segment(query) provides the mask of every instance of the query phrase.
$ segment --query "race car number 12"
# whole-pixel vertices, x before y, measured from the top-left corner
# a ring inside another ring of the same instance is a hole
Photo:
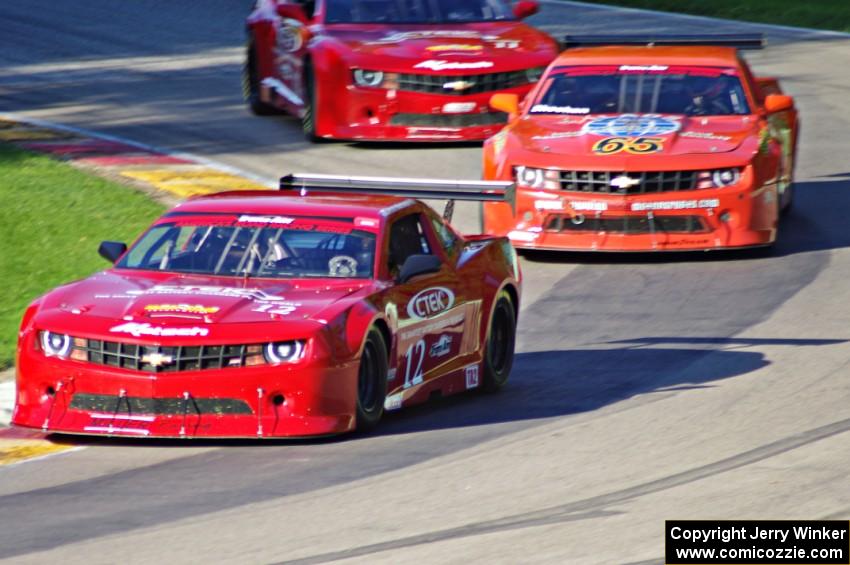
[[[426,348],[425,340],[421,339],[410,346],[405,354],[406,362],[406,366],[404,388],[419,384],[423,381],[423,364]]]
[[[611,155],[623,152],[634,154],[649,154],[658,152],[663,149],[663,139],[655,137],[642,137],[636,138],[616,137],[602,139],[593,146],[594,153],[605,155]]]

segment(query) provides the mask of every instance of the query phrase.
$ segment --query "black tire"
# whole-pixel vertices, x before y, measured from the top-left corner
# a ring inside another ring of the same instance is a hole
[[[516,339],[516,314],[509,295],[503,291],[498,297],[490,320],[484,354],[482,388],[485,392],[494,392],[500,389],[506,384],[512,368],[514,358]]]
[[[357,430],[362,432],[371,430],[376,426],[382,417],[387,390],[388,358],[387,346],[380,332],[373,327],[368,333],[363,347],[358,374],[356,412],[356,420]]]
[[[317,135],[316,117],[317,101],[318,92],[316,86],[315,78],[312,67],[309,64],[305,66],[305,72],[304,76],[305,86],[304,91],[305,95],[304,106],[304,114],[302,118],[302,128],[306,139],[312,143],[319,143],[325,140]]]
[[[259,116],[265,116],[281,114],[282,112],[273,106],[261,101],[259,79],[256,68],[256,60],[255,49],[253,43],[249,41],[246,51],[246,61],[243,68],[243,93],[245,98],[252,113]]]

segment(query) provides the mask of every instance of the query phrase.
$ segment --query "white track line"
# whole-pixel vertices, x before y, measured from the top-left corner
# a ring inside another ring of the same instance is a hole
[[[23,116],[13,113],[0,113],[0,119],[16,122],[26,125],[53,129],[95,139],[120,143],[136,147],[142,150],[182,159],[230,174],[248,179],[276,190],[279,185],[279,180],[260,176],[232,166],[189,153],[176,151],[143,143],[118,136],[100,133],[80,128],[55,123],[35,118]]]
[[[770,30],[787,31],[825,37],[833,37],[850,39],[850,33],[826,30],[822,30],[791,26],[753,22],[742,20],[731,20],[712,17],[644,9],[583,2],[571,0],[539,0],[541,4],[568,6],[579,8],[588,8],[602,11],[619,12],[628,12],[667,17],[706,23],[716,23],[720,22],[731,23]]]
[[[9,381],[0,382],[0,426],[8,426],[11,419],[15,396],[16,387],[14,379]]]

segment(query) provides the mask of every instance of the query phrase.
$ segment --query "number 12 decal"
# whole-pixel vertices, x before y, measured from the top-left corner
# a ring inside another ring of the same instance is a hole
[[[415,343],[410,346],[405,354],[406,362],[406,367],[404,387],[405,389],[423,382],[423,365],[426,349],[426,344],[424,339],[420,339]]]

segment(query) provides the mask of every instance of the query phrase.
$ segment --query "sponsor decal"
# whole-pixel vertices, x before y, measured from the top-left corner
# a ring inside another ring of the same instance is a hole
[[[397,368],[393,368],[388,370],[387,377],[388,381],[394,380],[395,379],[397,374]]]
[[[466,388],[467,389],[477,388],[480,384],[479,379],[479,365],[473,365],[465,368],[464,370],[465,374]]]
[[[667,71],[670,67],[663,65],[650,65],[646,66],[642,65],[622,65],[618,68],[620,72],[663,72]]]
[[[720,199],[705,199],[701,200],[685,200],[671,201],[649,202],[637,202],[631,204],[631,211],[654,211],[677,210],[704,209],[716,208],[720,206]]]
[[[169,313],[192,314],[205,315],[214,314],[220,311],[220,307],[185,304],[151,304],[144,307],[144,312],[155,313]]]
[[[509,239],[518,241],[523,242],[532,242],[540,237],[540,233],[529,232],[527,231],[514,230],[507,234]]]
[[[147,323],[137,323],[132,322],[112,327],[109,331],[112,333],[125,333],[137,337],[147,336],[160,337],[206,337],[209,333],[209,329],[201,327],[167,327],[153,326]]]
[[[584,133],[608,137],[639,137],[669,135],[681,130],[681,123],[674,119],[652,114],[639,115],[633,114],[625,114],[614,117],[596,118],[584,125]]]
[[[426,69],[434,71],[456,70],[477,69],[482,69],[494,67],[493,61],[461,62],[455,62],[431,59],[431,60],[422,61],[413,67],[417,69]]]
[[[393,395],[387,396],[385,400],[384,409],[388,411],[397,410],[402,407],[403,399],[403,393],[398,393]]]
[[[555,106],[543,104],[537,104],[531,108],[531,113],[552,114],[586,115],[590,113],[590,108],[585,107]]]
[[[282,26],[277,30],[277,44],[278,50],[282,53],[293,53],[301,49],[303,45],[303,37],[301,33],[302,24],[296,20],[290,19],[285,19]]]
[[[701,132],[685,131],[680,134],[680,137],[689,138],[710,140],[723,141],[729,141],[733,138],[730,136],[719,135],[709,132]]]
[[[464,324],[465,318],[465,314],[461,311],[460,313],[440,319],[425,325],[400,333],[401,339],[405,341],[418,338],[427,334],[440,332],[451,327]]]
[[[407,309],[408,316],[412,319],[421,320],[431,318],[451,309],[454,304],[455,297],[452,291],[445,287],[432,287],[419,292],[411,300],[408,304]]]
[[[584,211],[603,212],[608,210],[608,203],[604,202],[589,201],[578,201],[576,202],[571,202],[570,204],[571,208],[575,211]]]
[[[264,225],[269,224],[274,224],[287,225],[292,224],[295,220],[294,218],[290,218],[277,216],[264,216],[242,215],[238,218],[237,223],[244,224],[260,224]]]
[[[538,200],[533,203],[536,210],[560,211],[564,209],[564,203],[559,200]]]
[[[659,152],[663,150],[664,139],[656,137],[647,137],[631,138],[613,137],[603,139],[594,144],[593,148],[593,152],[600,155],[613,155],[624,152],[637,155],[645,155]]]
[[[545,135],[536,135],[532,137],[533,140],[542,141],[556,140],[560,139],[581,137],[585,134],[579,130],[574,132],[558,132],[552,133]]]
[[[451,348],[452,336],[447,334],[443,334],[432,345],[429,352],[429,356],[432,358],[437,358],[445,356],[449,354]]]
[[[483,50],[483,46],[479,44],[446,44],[444,45],[437,45],[429,46],[425,49],[430,52],[478,52]]]
[[[442,110],[444,114],[460,114],[473,112],[477,106],[475,102],[467,102],[465,103],[448,103],[443,106]]]
[[[358,267],[358,261],[352,257],[343,255],[339,255],[330,259],[328,265],[330,276],[344,278],[348,278],[356,276]]]
[[[206,286],[156,285],[148,289],[142,290],[130,290],[126,293],[131,297],[157,295],[212,296],[217,297],[246,299],[258,302],[281,302],[285,300],[283,297],[270,295],[260,289],[228,287]],[[121,298],[122,296],[97,295],[96,298]]]

